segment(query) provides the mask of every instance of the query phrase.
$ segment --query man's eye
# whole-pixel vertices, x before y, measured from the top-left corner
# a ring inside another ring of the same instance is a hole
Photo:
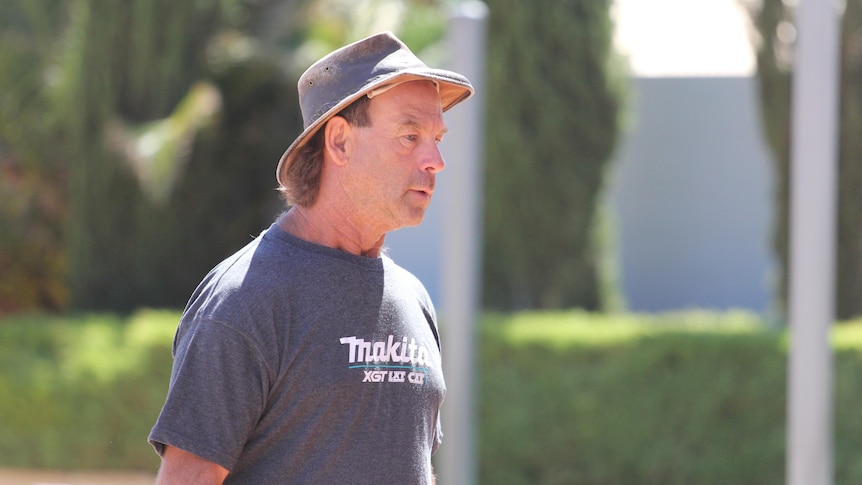
[[[405,135],[404,137],[407,141],[414,142],[418,140],[418,136],[416,135]]]

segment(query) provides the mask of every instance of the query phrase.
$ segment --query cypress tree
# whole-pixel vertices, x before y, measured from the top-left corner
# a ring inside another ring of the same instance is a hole
[[[579,307],[593,311],[601,306],[598,271],[599,254],[591,234],[597,222],[599,198],[618,132],[622,79],[612,61],[611,0],[489,0],[490,14],[488,38],[487,119],[484,267],[484,304],[489,308],[505,309]]]
[[[836,268],[836,318],[847,319],[862,315],[862,260],[862,218],[858,209],[862,202],[862,139],[859,134],[862,129],[862,19],[862,0],[847,0],[841,26],[841,58],[838,149],[838,204]],[[789,208],[790,198],[791,92],[795,34],[795,9],[790,3],[779,0],[764,0],[749,3],[749,10],[757,35],[756,47],[758,80],[764,133],[773,153],[775,180],[775,225],[773,231],[773,246],[779,265],[775,291],[779,315],[785,315],[790,273],[788,257],[790,217]]]

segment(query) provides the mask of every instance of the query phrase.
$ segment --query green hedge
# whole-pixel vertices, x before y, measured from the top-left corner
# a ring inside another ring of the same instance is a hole
[[[171,363],[170,344],[179,314],[173,312],[144,311],[126,319],[104,315],[90,315],[64,318],[20,317],[0,321],[0,467],[79,469],[97,468],[150,470],[158,467],[158,458],[146,442],[146,437],[164,400],[167,389]]]
[[[654,317],[612,317],[570,313],[492,317],[484,324],[481,364],[480,435],[481,483],[532,484],[784,484],[787,334],[767,329],[752,315],[692,313]],[[836,352],[836,484],[862,483],[862,468],[857,457],[862,453],[862,421],[859,410],[862,405],[862,325],[838,325],[833,336]]]
[[[784,478],[787,335],[767,328],[754,316],[743,313],[686,313],[655,316],[605,316],[576,312],[487,315],[480,328],[479,411],[480,484],[690,484],[781,484]],[[126,319],[102,315],[56,318],[22,317],[0,321],[0,467],[96,468],[155,469],[159,461],[144,440],[165,396],[170,366],[170,344],[178,316],[177,312],[142,311]],[[836,477],[837,484],[862,483],[862,412],[862,322],[835,327]]]

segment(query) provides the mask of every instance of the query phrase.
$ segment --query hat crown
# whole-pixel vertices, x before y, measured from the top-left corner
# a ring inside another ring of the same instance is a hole
[[[413,54],[406,45],[389,32],[384,32],[343,47],[335,51],[313,64],[299,79],[298,86],[301,110],[305,128],[309,126],[322,115],[343,100],[353,96],[378,80],[394,73],[412,69],[427,69],[426,65]]]
[[[403,82],[418,80],[432,81],[437,85],[442,112],[472,96],[474,90],[468,79],[460,74],[446,70],[429,68],[401,41],[390,32],[383,32],[345,46],[326,56],[309,67],[298,81],[299,102],[303,118],[304,130],[294,141],[283,154],[276,170],[276,176],[281,186],[287,186],[289,168],[297,152],[331,117],[363,95],[377,89]]]

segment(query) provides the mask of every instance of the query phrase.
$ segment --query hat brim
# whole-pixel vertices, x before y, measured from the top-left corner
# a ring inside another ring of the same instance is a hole
[[[426,80],[433,81],[438,84],[442,110],[443,112],[473,96],[474,89],[467,80],[456,74],[445,70],[425,68],[420,70],[403,70],[388,76],[383,76],[372,82],[364,85],[362,89],[351,95],[346,97],[315,120],[308,126],[304,130],[287,149],[281,157],[276,170],[276,177],[281,187],[287,186],[287,173],[299,149],[306,144],[329,119],[358,99],[379,87],[394,83],[399,83],[417,80]]]

